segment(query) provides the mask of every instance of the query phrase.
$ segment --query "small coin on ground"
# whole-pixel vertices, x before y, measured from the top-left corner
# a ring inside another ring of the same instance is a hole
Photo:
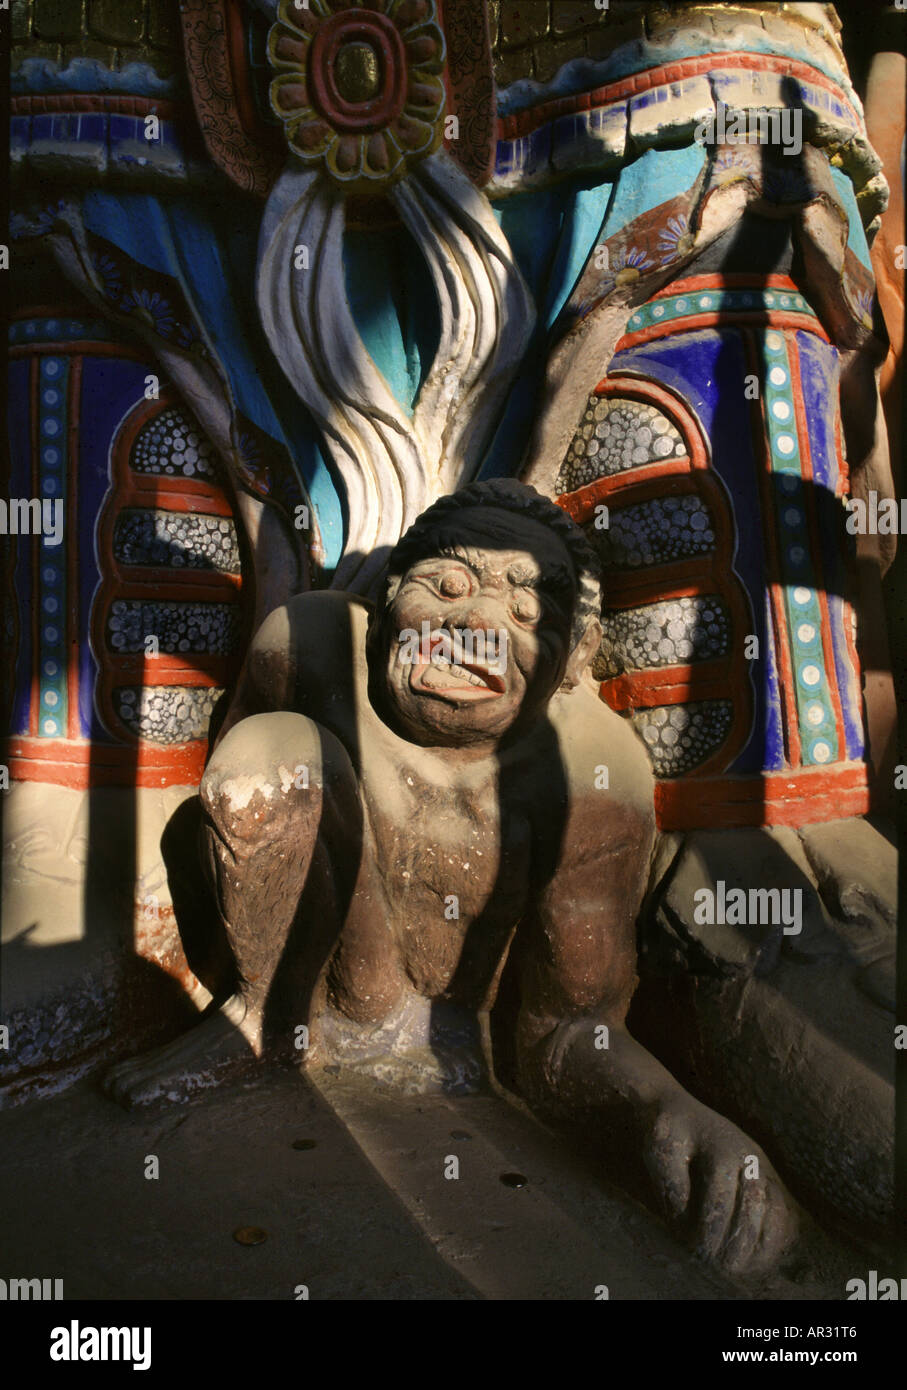
[[[240,1244],[246,1246],[252,1246],[260,1244],[267,1240],[267,1232],[261,1228],[253,1226],[245,1226],[236,1229],[233,1233],[233,1238]]]

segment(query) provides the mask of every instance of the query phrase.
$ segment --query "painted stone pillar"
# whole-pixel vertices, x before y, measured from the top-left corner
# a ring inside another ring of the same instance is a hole
[[[12,629],[4,692],[7,738],[3,757],[12,781],[4,806],[5,1019],[16,1041],[11,1093],[73,1077],[100,1053],[134,1038],[153,1039],[187,1015],[180,999],[206,1000],[180,943],[160,838],[166,826],[193,793],[204,765],[210,717],[236,671],[247,619],[242,604],[242,569],[234,501],[199,423],[171,390],[147,400],[146,384],[158,369],[149,354],[113,333],[106,323],[62,302],[57,309],[25,306],[11,324],[9,390],[13,406],[8,497],[50,501],[60,524],[55,531],[18,536],[8,578]]]
[[[604,643],[593,665],[604,698],[633,721],[652,757],[662,838],[653,869],[651,909],[641,927],[641,983],[630,1026],[696,1093],[749,1126],[812,1205],[881,1236],[890,1217],[893,1186],[893,965],[896,862],[891,842],[862,816],[886,804],[892,691],[884,642],[881,577],[892,556],[893,538],[850,534],[847,496],[889,498],[893,488],[876,379],[885,344],[873,329],[874,288],[868,246],[884,204],[884,186],[825,9],[798,7],[815,27],[782,58],[783,19],[769,15],[758,44],[735,7],[720,7],[728,52],[706,56],[699,12],[676,16],[670,65],[653,43],[652,65],[571,102],[516,114],[504,177],[530,180],[545,159],[565,162],[594,142],[635,145],[636,161],[622,167],[584,265],[555,322],[523,475],[583,522],[605,565]],[[792,894],[803,915],[789,932],[776,921],[708,910],[732,892]]]
[[[207,755],[209,728],[236,674],[251,628],[282,594],[307,584],[309,558],[320,554],[317,528],[283,434],[246,364],[229,385],[219,356],[244,335],[242,311],[210,232],[195,223],[207,184],[183,75],[182,36],[163,4],[47,6],[19,0],[13,8],[11,302],[8,347],[9,444],[2,485],[15,520],[1,540],[4,585],[3,745],[3,848],[4,1018],[15,1045],[0,1054],[0,1080],[13,1100],[66,1082],[115,1055],[177,1032],[210,998],[197,975],[210,961],[205,903],[192,898],[196,853],[191,804]],[[215,258],[204,271],[180,266],[183,255]],[[175,899],[189,933],[177,927]]]

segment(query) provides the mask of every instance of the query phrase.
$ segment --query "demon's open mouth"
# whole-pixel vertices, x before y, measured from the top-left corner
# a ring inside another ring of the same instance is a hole
[[[443,654],[443,644],[438,641],[432,643],[430,658],[426,660],[422,653],[411,669],[410,686],[416,692],[454,701],[472,702],[496,698],[503,694],[506,688],[504,680],[487,666],[471,662],[460,663],[446,658]]]

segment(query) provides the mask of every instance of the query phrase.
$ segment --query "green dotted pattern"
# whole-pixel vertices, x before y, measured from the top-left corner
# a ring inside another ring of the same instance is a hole
[[[774,491],[774,508],[792,668],[794,672],[802,764],[823,765],[836,761],[840,753],[827,673],[834,654],[823,649],[820,602],[813,571],[789,358],[783,332],[771,329],[760,334],[763,381],[764,416],[773,478],[779,479]]]
[[[798,313],[813,322],[815,318],[814,313],[801,295],[790,291],[747,289],[707,289],[651,300],[633,312],[627,323],[627,333],[633,333],[654,326],[696,315],[718,312],[724,314],[768,311]]]
[[[37,593],[39,642],[38,737],[61,738],[66,736],[68,713],[66,629],[67,596],[66,591],[66,565],[67,537],[54,546],[44,534],[40,537]],[[40,358],[38,427],[39,437],[39,475],[42,501],[59,499],[61,515],[65,517],[68,468],[67,441],[69,363],[66,357],[44,356]]]
[[[41,318],[16,321],[10,325],[9,336],[10,346],[20,346],[36,342],[109,341],[114,339],[114,333],[109,324],[99,320],[81,320],[67,319],[51,320]]]

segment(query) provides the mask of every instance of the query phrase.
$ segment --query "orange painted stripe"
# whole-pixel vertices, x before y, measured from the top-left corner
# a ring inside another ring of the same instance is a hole
[[[142,116],[149,114],[157,114],[161,120],[170,120],[186,114],[186,107],[170,100],[117,94],[88,94],[66,93],[64,94],[18,95],[11,98],[11,114],[27,116],[54,113],[78,114],[83,113],[100,113]]]
[[[125,681],[136,680],[144,686],[178,685],[189,687],[215,687],[225,685],[229,669],[229,658],[201,653],[197,653],[188,658],[169,653],[154,657],[139,653],[114,655],[106,653],[105,664],[116,686]]]
[[[601,682],[600,695],[612,709],[621,711],[707,699],[729,699],[731,692],[731,657],[725,657],[694,664],[680,665],[623,674]]]
[[[688,456],[674,458],[668,462],[661,461],[632,468],[621,473],[601,477],[573,492],[559,495],[555,500],[578,525],[593,520],[596,505],[607,500],[610,506],[616,508],[657,497],[697,491],[697,484],[690,480],[691,461]],[[618,496],[625,492],[632,495]]]
[[[579,524],[592,519],[595,501],[604,496],[611,497],[610,509],[616,511],[643,502],[668,496],[691,495],[698,496],[702,478],[690,472],[690,459],[685,456],[674,460],[677,466],[658,464],[651,466],[659,471],[649,471],[648,464],[597,480],[572,493],[560,495],[556,500]]]
[[[113,703],[113,686],[125,678],[146,685],[176,684],[205,687],[228,685],[229,659],[202,653],[187,660],[180,653],[149,658],[143,653],[118,656],[107,651],[103,622],[114,599],[235,602],[242,587],[242,576],[207,570],[175,570],[168,566],[127,566],[113,559],[114,525],[124,509],[143,505],[177,513],[196,512],[231,520],[230,503],[218,483],[172,477],[151,477],[133,472],[129,462],[136,437],[147,422],[180,400],[173,387],[165,387],[157,401],[140,401],[124,422],[111,446],[113,492],[106,498],[98,526],[98,547],[102,562],[103,581],[93,601],[92,636],[97,650],[105,650],[105,660],[98,678],[97,703],[104,724],[134,749],[136,737],[122,724]]]
[[[605,578],[605,609],[617,611],[687,597],[725,596],[721,592],[722,580],[714,551],[712,554],[658,566],[648,567],[644,573],[607,574]]]
[[[635,399],[656,405],[671,420],[688,450],[687,455],[598,480],[557,500],[576,521],[587,520],[599,500],[609,497],[620,506],[675,492],[696,493],[709,510],[715,534],[715,550],[699,557],[649,569],[646,573],[606,577],[606,603],[612,609],[641,606],[662,599],[715,594],[728,605],[732,630],[745,631],[750,618],[750,604],[733,570],[735,531],[725,488],[712,470],[706,442],[697,423],[682,400],[660,385],[617,374],[604,378],[595,389],[597,396]],[[741,751],[750,735],[753,719],[753,692],[742,644],[725,661],[726,678],[723,689],[709,687],[709,693],[733,701],[733,721],[727,738],[702,767],[709,772],[724,770]],[[678,686],[677,701],[684,699]]]
[[[185,599],[189,601],[200,598],[209,598],[229,601],[242,587],[242,575],[203,570],[182,572],[176,580],[171,568],[128,566],[118,566],[117,571],[123,582],[114,588],[111,583],[111,592],[116,597],[131,597],[147,599],[153,596],[176,600]]]
[[[656,784],[654,797],[658,827],[663,830],[689,830],[699,828],[740,828],[765,825],[799,826],[836,820],[866,814],[871,808],[867,766],[862,763],[827,769],[805,768],[792,775],[776,773],[744,778],[697,778],[695,774],[682,780],[666,780]]]
[[[733,309],[722,309],[658,323],[625,335],[616,343],[615,354],[635,346],[671,335],[707,328],[730,326],[741,328],[752,326],[764,326],[809,331],[827,343],[831,341],[815,316],[771,309],[738,311]]]
[[[796,283],[787,275],[773,273],[756,275],[746,272],[718,272],[685,277],[671,282],[652,296],[652,300],[668,298],[709,290],[742,289],[761,291],[776,289],[783,292],[800,293]]]
[[[199,491],[193,491],[179,479],[155,476],[134,481],[125,478],[117,494],[117,514],[125,509],[150,508],[184,514],[192,512],[232,520],[233,516],[225,496],[209,484],[193,484]]]
[[[80,790],[95,786],[112,785],[150,787],[181,785],[197,787],[203,773],[207,754],[207,739],[163,749],[152,749],[140,743],[115,748],[85,741],[26,739],[11,740],[7,757],[11,780],[58,785]]]

